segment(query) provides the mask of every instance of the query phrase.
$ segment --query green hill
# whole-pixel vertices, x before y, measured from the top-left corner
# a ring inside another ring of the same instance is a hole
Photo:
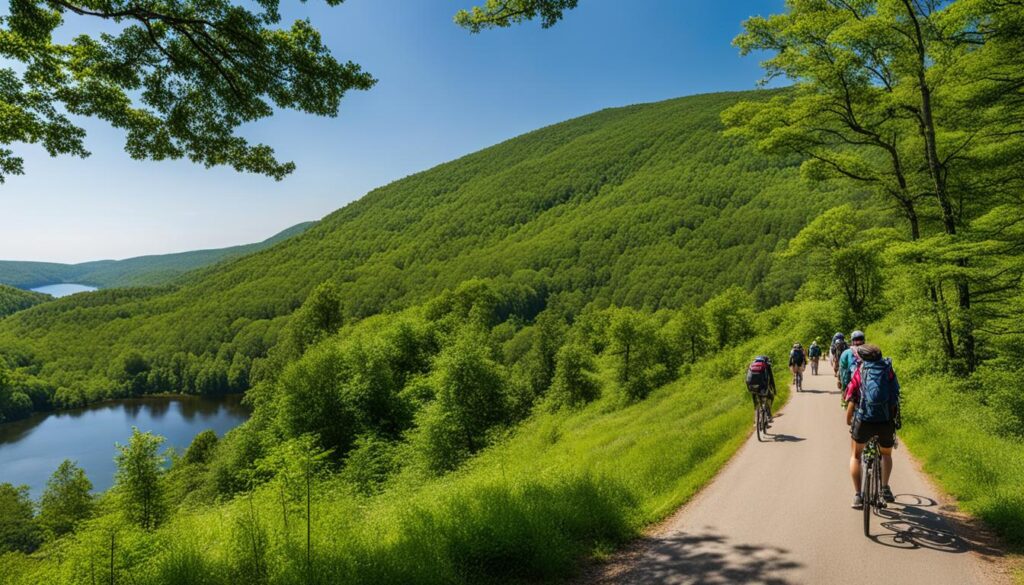
[[[26,289],[61,283],[77,283],[104,288],[138,286],[157,286],[171,282],[187,272],[225,260],[254,252],[301,233],[316,222],[305,222],[291,227],[261,242],[224,248],[191,251],[178,253],[142,256],[120,260],[104,260],[73,264],[20,261],[0,261],[0,283]]]
[[[172,286],[105,290],[55,300],[0,320],[0,408],[13,417],[38,409],[156,391],[217,392],[247,389],[254,416],[222,439],[205,432],[163,472],[156,442],[137,434],[132,447],[157,479],[135,494],[127,488],[107,492],[70,537],[38,538],[19,549],[39,553],[0,555],[0,569],[14,583],[77,583],[85,575],[118,582],[124,574],[142,584],[229,583],[547,583],[572,575],[580,559],[606,555],[684,502],[720,468],[750,432],[750,404],[741,376],[751,356],[764,352],[781,363],[790,345],[857,326],[895,355],[906,397],[903,437],[962,503],[1013,543],[1024,543],[1024,468],[1005,464],[1018,456],[1024,425],[1015,369],[996,362],[968,378],[937,368],[933,325],[912,301],[921,291],[895,253],[906,247],[881,201],[848,189],[828,191],[799,180],[796,160],[769,159],[721,133],[720,112],[739,100],[768,98],[770,91],[697,96],[600,112],[542,129],[377,189],[301,234],[262,251],[190,273]],[[883,287],[854,321],[838,270],[850,256]],[[952,416],[972,421],[959,432],[942,432]],[[788,371],[778,367],[779,403],[786,399]]]
[[[18,311],[28,308],[51,299],[48,295],[27,291],[12,287],[0,284],[0,319]]]
[[[471,278],[511,277],[548,295],[566,291],[584,303],[594,301],[654,309],[698,304],[733,284],[754,292],[764,306],[792,296],[800,283],[799,271],[771,281],[772,253],[834,199],[800,183],[795,161],[772,160],[721,134],[720,111],[739,100],[763,95],[750,92],[713,94],[607,110],[541,129],[383,187],[330,215],[304,233],[265,250],[190,274],[173,289],[108,290],[64,299],[5,321],[0,328],[0,348],[8,354],[29,355],[41,379],[89,399],[121,392],[108,373],[118,356],[137,352],[147,361],[149,376],[135,391],[213,392],[245,389],[251,360],[263,357],[290,315],[317,284],[329,279],[337,284],[346,322],[411,306]]]

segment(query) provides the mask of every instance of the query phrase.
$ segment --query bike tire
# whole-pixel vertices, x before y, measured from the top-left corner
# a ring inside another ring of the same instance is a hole
[[[759,442],[763,442],[766,434],[766,424],[763,407],[760,404],[756,410],[755,424],[757,437]]]
[[[862,485],[863,515],[863,529],[865,537],[870,537],[870,529],[871,509],[874,500],[872,470],[873,462],[866,462],[862,460]]]
[[[883,498],[881,490],[882,485],[881,476],[882,478],[881,463],[881,456],[880,454],[873,460],[873,475],[874,483],[872,489],[876,499],[876,511],[888,506]]]

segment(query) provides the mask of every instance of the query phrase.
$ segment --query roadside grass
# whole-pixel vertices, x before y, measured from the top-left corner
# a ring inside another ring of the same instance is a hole
[[[877,324],[867,331],[871,340],[880,344],[886,354],[892,356],[903,388],[904,423],[900,436],[929,473],[947,492],[956,497],[961,508],[982,520],[1002,537],[1015,553],[1024,552],[1024,442],[991,431],[990,411],[981,402],[984,392],[972,391],[950,376],[935,372],[935,366],[910,354],[912,331],[893,319]]]

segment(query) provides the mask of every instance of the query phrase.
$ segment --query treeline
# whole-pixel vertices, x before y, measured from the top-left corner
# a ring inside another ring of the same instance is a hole
[[[772,252],[833,201],[849,197],[829,189],[808,188],[797,176],[797,160],[770,160],[736,140],[722,138],[718,117],[723,108],[743,98],[763,99],[771,94],[738,93],[708,95],[605,111],[540,130],[389,185],[332,214],[305,233],[247,257],[198,271],[176,288],[100,292],[75,296],[21,314],[0,324],[0,354],[31,383],[45,387],[50,407],[66,407],[97,399],[154,391],[209,393],[245,390],[255,374],[255,365],[278,342],[291,315],[321,282],[332,281],[344,302],[341,317],[346,323],[420,304],[470,278],[518,278],[544,294],[579,294],[583,301],[656,310],[702,304],[720,291],[735,285],[752,292],[758,306],[766,307],[793,296],[803,277],[802,268],[776,270]]]

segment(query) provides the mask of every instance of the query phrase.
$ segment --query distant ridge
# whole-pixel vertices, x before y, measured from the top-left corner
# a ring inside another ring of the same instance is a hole
[[[0,284],[0,319],[13,313],[41,303],[51,299],[49,296],[44,294],[30,291],[26,291],[16,288]]]
[[[292,226],[261,242],[215,249],[208,249],[157,255],[148,255],[119,260],[102,260],[71,264],[24,261],[0,261],[0,283],[22,289],[29,289],[61,283],[75,283],[105,288],[132,286],[156,286],[169,283],[187,272],[217,263],[222,260],[240,256],[266,248],[278,242],[302,233],[317,222],[309,221]]]

